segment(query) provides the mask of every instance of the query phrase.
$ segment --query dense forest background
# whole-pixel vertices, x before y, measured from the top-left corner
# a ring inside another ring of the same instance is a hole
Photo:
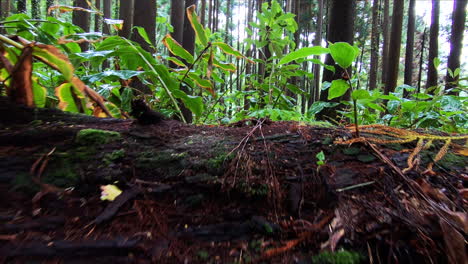
[[[274,120],[324,120],[334,123],[377,123],[414,128],[425,127],[461,132],[466,131],[466,88],[463,74],[467,61],[461,62],[466,19],[466,0],[451,1],[379,0],[366,1],[310,0],[251,0],[239,1],[201,0],[145,1],[87,0],[65,1],[43,0],[19,1],[1,0],[0,29],[3,33],[21,36],[28,40],[57,46],[71,59],[76,75],[105,98],[107,106],[114,117],[125,117],[131,111],[130,102],[133,97],[141,97],[164,114],[187,122],[208,123],[228,123],[251,117],[268,117]],[[57,105],[66,111],[87,111],[60,103],[65,100],[57,91],[65,79],[55,70],[40,66],[37,61],[33,73],[46,92],[42,105]],[[348,47],[337,47],[336,52],[325,49],[310,49],[314,46],[326,47],[336,42],[346,42],[354,47],[351,51],[352,64],[344,66],[337,62],[337,54]],[[8,74],[3,74],[3,81],[8,87]]]

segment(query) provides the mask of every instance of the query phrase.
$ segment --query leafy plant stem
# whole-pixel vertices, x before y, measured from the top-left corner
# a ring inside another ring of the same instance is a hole
[[[358,139],[360,136],[360,134],[358,126],[358,122],[357,105],[357,100],[355,99],[353,99],[353,112],[355,128],[356,136]],[[352,85],[350,76],[347,70],[348,69],[344,69],[346,76],[348,76],[347,80],[350,86],[352,92],[354,90]]]
[[[208,117],[212,112],[214,109],[214,108],[220,101],[229,90],[227,88],[222,95],[218,97],[217,101],[212,105],[210,109],[205,116],[205,117],[203,121],[203,123],[205,123]]]
[[[200,54],[196,59],[189,67],[183,77],[180,82],[184,82],[185,79],[196,64],[202,57],[211,46],[211,42],[208,42],[208,45],[204,48]]]
[[[5,43],[13,46],[19,49],[23,49],[24,47],[23,45],[19,43],[12,40],[5,36],[0,34],[0,41],[4,42]]]
[[[153,66],[138,50],[129,40],[125,39],[124,39],[139,55],[145,62],[154,74],[156,75],[162,86],[165,90],[166,92],[169,96],[171,100],[179,115],[184,123],[187,123],[177,102],[173,96],[170,90],[166,85],[157,72]]]

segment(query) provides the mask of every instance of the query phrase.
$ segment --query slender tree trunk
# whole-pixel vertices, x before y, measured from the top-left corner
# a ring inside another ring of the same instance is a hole
[[[119,36],[126,37],[124,38],[129,38],[131,33],[131,30],[133,26],[134,12],[134,0],[120,0],[119,13],[119,18],[124,21],[122,29],[119,33]],[[138,1],[140,0],[135,0]]]
[[[315,34],[315,36],[313,44],[315,46],[320,46],[322,41],[323,26],[324,4],[324,0],[318,0],[318,13],[316,17],[317,17],[317,26]],[[321,66],[317,64],[313,64],[314,79],[314,83],[313,92],[311,95],[311,99],[312,99],[309,104],[310,105],[314,102],[318,100],[320,95],[320,86],[321,88],[320,74]],[[320,59],[320,56],[315,56],[315,59]]]
[[[201,12],[200,19],[201,20],[200,23],[204,26],[206,26],[206,0],[201,0],[201,7],[200,14]]]
[[[46,3],[46,10],[45,10],[47,15],[52,16],[53,16],[53,12],[54,12],[53,10],[51,14],[49,14],[49,8],[54,5],[55,5],[55,0],[47,0]]]
[[[390,25],[389,10],[390,4],[389,0],[384,0],[384,9],[383,13],[382,32],[383,38],[382,59],[382,72],[381,79],[382,83],[386,83],[388,68],[388,54],[389,50],[390,30]]]
[[[1,1],[0,2],[0,19],[3,19],[9,16],[10,14],[10,0],[3,0]],[[3,29],[0,29],[0,31],[3,31]]]
[[[25,13],[27,12],[26,1],[27,0],[17,0],[17,12],[20,13]]]
[[[252,27],[249,22],[253,22],[254,6],[254,0],[248,0],[247,9],[246,11],[247,13],[244,27],[246,27],[251,31],[252,31]],[[245,70],[246,76],[250,76],[250,75],[253,71],[253,66],[251,63],[245,62],[246,63]],[[248,45],[246,55],[249,59],[250,58],[254,55],[253,53],[253,49],[250,45],[249,47]],[[246,96],[244,99],[244,110],[248,110],[250,107],[250,102],[249,100]],[[250,83],[245,82],[244,90],[249,92],[250,88]],[[249,37],[254,38],[254,35]]]
[[[401,45],[402,31],[402,27],[404,7],[404,0],[395,0],[393,6],[392,22],[392,26],[390,42],[390,46],[388,58],[388,73],[384,91],[385,94],[390,94],[388,93],[393,92],[396,86],[398,78],[398,70],[399,66]]]
[[[103,9],[104,19],[110,19],[112,18],[111,14],[112,8],[112,0],[103,0]],[[110,29],[109,25],[104,22],[103,24],[103,28],[102,32],[105,34],[110,34]]]
[[[448,57],[447,68],[454,72],[458,68],[460,68],[460,57],[463,46],[463,35],[465,27],[466,12],[467,0],[455,0],[454,3],[452,18],[452,27],[450,39],[450,43],[451,49]],[[452,88],[456,87],[455,83],[459,80],[459,76],[451,76],[447,70],[446,80],[446,84],[445,89],[451,94],[457,94],[456,92],[448,91]]]
[[[94,17],[94,31],[97,32],[101,32],[102,30],[102,16],[98,14],[97,13]],[[95,6],[97,10],[101,11],[101,0],[96,0],[95,2]]]
[[[428,62],[428,72],[427,77],[426,88],[437,86],[438,80],[438,73],[436,68],[433,62],[436,57],[438,57],[438,47],[439,25],[440,1],[441,0],[432,0],[431,24],[430,29],[429,47]],[[434,93],[434,90],[431,90],[430,93]]]
[[[83,32],[89,32],[90,30],[90,13],[82,11],[74,11],[72,17],[72,23],[80,27],[85,31]],[[84,8],[89,10],[89,6],[86,0],[75,0],[74,2],[74,6]],[[82,51],[88,50],[89,47],[89,43],[81,43],[80,46]]]
[[[379,67],[379,60],[378,56],[379,48],[379,38],[380,34],[378,28],[379,30],[379,19],[378,21],[379,13],[379,0],[373,0],[372,15],[372,21],[371,44],[371,57],[370,62],[369,85],[369,89],[372,90],[376,88],[377,84],[377,71]]]
[[[181,44],[182,44],[183,38],[184,20],[185,14],[184,9],[185,5],[183,0],[172,0],[171,3],[170,15],[171,19],[171,24],[173,28],[173,32],[171,34],[174,39]]]
[[[195,47],[195,33],[187,16],[186,12],[187,8],[193,5],[197,6],[197,0],[185,0],[185,9],[184,15],[185,17],[183,27],[183,38],[182,45],[190,54],[194,55]]]
[[[134,3],[134,13],[133,26],[139,26],[144,28],[153,46],[155,44],[156,28],[156,0],[135,0]],[[131,39],[140,44],[146,51],[152,52],[152,48],[138,33],[136,29],[132,32]]]
[[[210,28],[211,31],[213,31],[213,13],[212,15],[213,9],[213,1],[215,0],[207,0],[209,1],[208,14],[208,23],[207,27]]]
[[[232,17],[232,5],[231,7],[232,2],[231,0],[227,0],[226,18],[225,31],[225,35],[224,42],[231,45],[229,36],[231,35],[230,28]]]
[[[32,18],[35,19],[39,19],[40,17],[40,1],[38,0],[31,0],[31,8]]]
[[[410,0],[408,11],[408,18],[407,35],[406,46],[405,61],[404,84],[412,86],[413,66],[413,55],[414,45],[415,23],[415,0]],[[407,92],[405,89],[404,97],[407,97]]]
[[[421,52],[419,62],[419,69],[418,78],[417,93],[420,93],[422,77],[423,64],[424,58],[424,53],[426,42],[427,33],[427,29],[424,29],[424,31],[422,35],[422,42],[421,47],[422,45]]]

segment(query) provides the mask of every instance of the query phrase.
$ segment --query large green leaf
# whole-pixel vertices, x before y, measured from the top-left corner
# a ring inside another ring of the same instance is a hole
[[[45,106],[46,102],[47,93],[47,89],[39,84],[37,81],[37,78],[33,78],[32,88],[34,105],[37,107],[41,108]]]
[[[51,45],[36,44],[33,48],[33,56],[39,59],[48,65],[61,72],[64,77],[67,81],[71,81],[72,77],[73,77],[74,69],[68,58],[57,48]]]
[[[56,88],[55,93],[56,91],[56,96],[58,97],[60,102],[58,106],[61,110],[71,112],[77,113],[80,112],[80,107],[81,106],[77,105],[77,101],[79,101],[74,94],[75,90],[72,85],[73,84],[67,83],[65,83]]]
[[[116,70],[107,70],[102,72],[95,74],[87,76],[80,78],[84,81],[88,83],[94,83],[108,77],[111,77],[120,79],[125,80],[131,79],[133,77],[138,76],[145,72],[141,71],[121,70],[120,71]]]
[[[367,90],[358,89],[360,90],[354,90],[351,95],[353,100],[368,99],[372,98]]]
[[[359,49],[345,42],[337,42],[333,44],[330,44],[329,47],[330,53],[332,57],[337,64],[344,69],[345,69],[351,66],[352,62],[356,59],[359,54]]]
[[[350,88],[349,83],[344,80],[341,79],[337,80],[333,80],[331,84],[331,86],[328,93],[328,100],[339,97],[345,94],[348,89]]]
[[[198,96],[192,96],[188,95],[184,92],[181,90],[177,90],[173,92],[174,97],[175,97],[181,100],[188,109],[197,116],[201,115],[204,109],[204,106],[202,98]]]
[[[197,6],[193,5],[187,8],[187,16],[195,32],[197,40],[199,41],[201,45],[205,47],[208,46],[208,41],[205,30],[202,24],[200,24],[198,17],[195,10],[196,7]]]
[[[151,46],[153,45],[153,44],[148,35],[146,31],[143,27],[136,26],[133,28],[136,28],[139,34],[145,41],[145,42]]]
[[[305,47],[290,53],[285,56],[280,60],[279,65],[285,64],[295,60],[308,57],[308,56],[325,54],[330,52],[329,49],[321,47],[322,46],[315,46],[313,47]]]
[[[194,62],[194,57],[174,39],[173,38],[170,34],[168,34],[162,39],[163,43],[173,55],[178,56],[186,61],[191,64]]]

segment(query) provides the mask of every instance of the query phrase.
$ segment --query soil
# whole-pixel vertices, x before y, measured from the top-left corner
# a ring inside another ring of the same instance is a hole
[[[171,120],[164,120],[152,125],[143,125],[133,120],[102,119],[24,108],[11,109],[4,106],[0,110],[0,263],[172,263],[314,263],[466,263],[467,201],[467,176],[466,139],[451,141],[447,151],[431,170],[427,169],[446,144],[435,139],[430,148],[415,152],[418,147],[417,140],[391,144],[388,137],[368,130],[361,133],[362,138],[379,138],[381,142],[364,140],[350,144],[354,136],[353,129],[315,126],[294,122],[273,122],[264,119],[243,121],[227,126],[203,126],[187,125]],[[101,200],[101,186],[114,185],[123,191],[114,201]],[[323,152],[322,163],[316,156]],[[428,135],[427,131],[413,132]],[[406,170],[409,162],[413,168]]]

